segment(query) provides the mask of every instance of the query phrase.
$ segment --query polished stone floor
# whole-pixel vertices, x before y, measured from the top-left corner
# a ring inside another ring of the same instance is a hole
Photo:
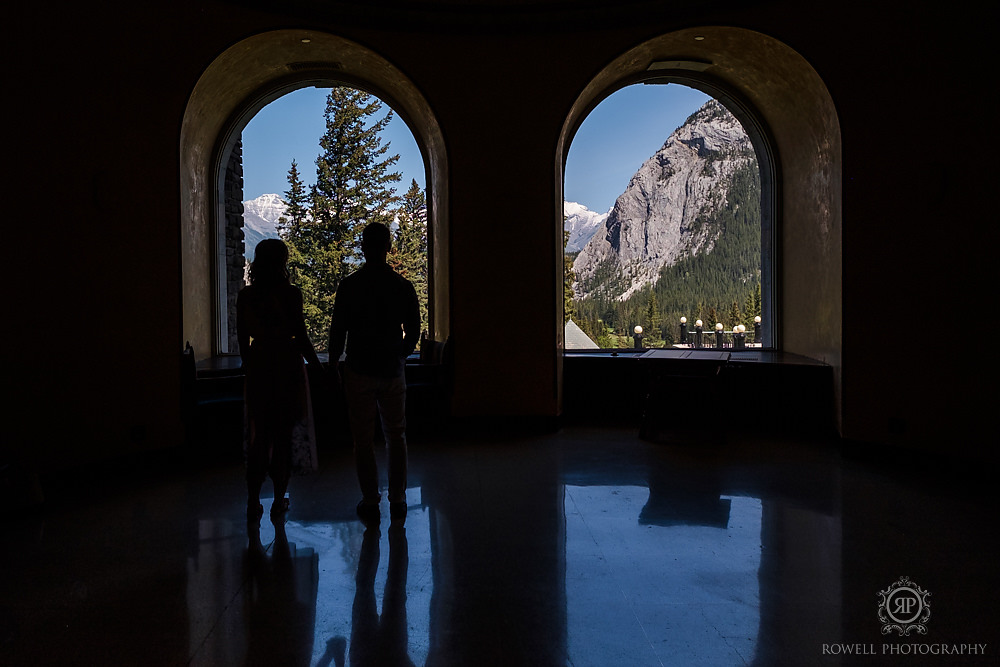
[[[78,500],[7,518],[0,559],[0,665],[367,665],[544,666],[998,664],[998,537],[995,492],[961,464],[844,451],[840,443],[760,436],[716,442],[655,443],[641,440],[630,429],[569,427],[548,436],[426,438],[411,445],[407,520],[391,523],[385,503],[381,526],[366,528],[353,516],[358,487],[346,452],[323,451],[321,472],[292,480],[288,518],[275,527],[266,514],[260,524],[260,550],[252,548],[255,526],[245,520],[241,464],[238,459],[176,467],[100,489],[81,484]],[[878,595],[904,578],[926,595],[926,634],[883,634]],[[985,656],[940,655],[942,651],[984,644]]]

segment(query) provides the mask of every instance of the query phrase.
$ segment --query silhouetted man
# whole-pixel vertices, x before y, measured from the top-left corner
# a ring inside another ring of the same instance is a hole
[[[362,249],[366,262],[361,268],[343,280],[338,289],[332,318],[329,349],[331,362],[335,365],[346,345],[346,359],[341,379],[347,400],[357,471],[362,497],[357,507],[358,516],[367,523],[378,520],[380,496],[376,463],[373,448],[376,415],[380,415],[388,449],[388,494],[391,518],[404,518],[406,511],[405,497],[407,462],[405,427],[405,360],[416,348],[420,324],[419,307],[415,290],[410,282],[393,271],[385,262],[391,246],[391,233],[385,225],[371,222],[362,232]]]

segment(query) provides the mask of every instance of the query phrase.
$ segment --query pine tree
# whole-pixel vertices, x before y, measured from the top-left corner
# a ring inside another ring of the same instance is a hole
[[[290,188],[284,192],[286,208],[285,215],[278,218],[277,229],[280,237],[285,241],[289,251],[289,258],[288,265],[292,282],[298,286],[305,294],[313,292],[311,276],[308,271],[303,271],[305,260],[301,253],[299,245],[294,242],[298,237],[303,226],[309,223],[309,199],[304,185],[299,174],[296,161],[293,160],[286,177]],[[315,305],[304,304],[304,309],[307,313],[311,310],[315,318],[316,310]]]
[[[391,266],[414,285],[420,306],[422,330],[426,332],[428,325],[428,293],[427,218],[426,197],[414,178],[408,190],[401,198],[401,205],[396,214],[397,227],[394,234],[394,247],[388,259]]]
[[[647,347],[662,347],[663,343],[662,318],[655,290],[650,289],[649,293],[649,297],[644,315],[646,326],[645,334]]]
[[[748,321],[743,323],[750,327],[755,317],[759,313],[755,311],[754,304],[754,298],[753,291],[749,291],[745,296],[743,312],[745,319]]]
[[[296,285],[302,290],[307,330],[317,350],[325,350],[330,319],[337,288],[342,280],[359,262],[358,240],[362,229],[371,222],[392,223],[398,198],[392,185],[402,179],[398,172],[390,171],[399,159],[398,155],[386,157],[390,146],[382,143],[381,134],[392,118],[392,111],[377,119],[383,103],[367,93],[347,87],[335,87],[329,93],[324,114],[326,130],[319,143],[322,152],[316,159],[316,182],[311,189],[309,215],[297,225],[290,225],[283,237],[289,247],[290,263]],[[289,171],[290,192],[296,191],[297,169],[294,175]]]
[[[309,201],[305,187],[299,175],[296,161],[293,160],[287,175],[287,180],[290,188],[284,192],[286,208],[285,215],[278,219],[278,230],[281,237],[294,236],[309,217]]]
[[[730,307],[728,315],[729,322],[728,323],[730,329],[739,324],[747,324],[742,321],[743,317],[737,300],[733,300]]]

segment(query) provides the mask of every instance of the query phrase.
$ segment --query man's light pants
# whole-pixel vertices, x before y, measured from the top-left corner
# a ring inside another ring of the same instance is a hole
[[[357,473],[364,501],[376,503],[380,500],[377,466],[373,447],[375,436],[376,419],[380,416],[388,453],[388,497],[390,502],[404,501],[407,475],[407,450],[405,432],[406,382],[403,374],[393,377],[385,378],[362,375],[346,367],[344,375],[344,381],[350,425],[352,432]]]

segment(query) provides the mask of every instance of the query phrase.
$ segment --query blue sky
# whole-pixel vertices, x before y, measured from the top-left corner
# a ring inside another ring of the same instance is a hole
[[[643,163],[663,146],[668,136],[684,122],[688,116],[709,100],[709,96],[697,90],[676,84],[664,85],[635,84],[617,91],[603,101],[587,116],[574,137],[568,154],[564,177],[564,199],[586,205],[590,210],[600,213],[608,211],[627,186],[631,178]]]
[[[662,146],[669,134],[710,97],[701,92],[681,85],[639,85],[623,88],[604,100],[584,121],[571,144],[565,172],[565,199],[583,204],[593,211],[602,213],[608,211],[639,167]],[[283,194],[288,187],[286,178],[292,159],[296,160],[302,180],[308,185],[315,181],[315,160],[319,152],[319,140],[325,129],[323,116],[327,90],[306,88],[289,94],[269,104],[252,119],[243,132],[244,170],[244,197],[249,200],[268,193]],[[413,178],[425,188],[424,165],[413,137],[404,122],[395,115],[382,138],[390,143],[390,151],[401,156],[396,168],[404,175],[397,189],[404,192]]]
[[[300,177],[307,186],[315,183],[315,161],[320,152],[319,141],[325,131],[324,113],[328,89],[304,88],[288,94],[269,104],[254,117],[243,131],[244,198],[248,200],[270,193],[281,195],[288,189],[287,174],[293,159],[297,162]],[[414,178],[422,189],[425,185],[424,165],[419,150],[411,132],[404,122],[394,113],[393,118],[383,134],[383,144],[389,143],[389,155],[398,153],[400,157],[395,170],[402,172],[402,179],[396,186],[400,194],[407,189]],[[390,108],[384,105],[380,117]]]

